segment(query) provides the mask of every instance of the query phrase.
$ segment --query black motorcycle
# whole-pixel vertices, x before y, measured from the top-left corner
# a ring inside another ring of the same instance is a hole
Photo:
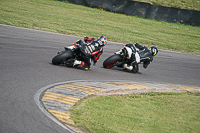
[[[127,61],[128,51],[126,49],[122,49],[122,52],[120,54],[116,54],[112,55],[106,59],[103,63],[103,67],[105,68],[109,68],[118,67],[123,68],[123,65],[126,64],[127,64],[128,60]],[[133,66],[134,73],[137,73],[139,70],[138,64],[132,64],[134,63],[130,64]]]
[[[77,47],[73,49],[73,50],[65,48],[65,50],[63,51],[59,51],[56,56],[52,58],[52,64],[55,65],[65,65],[71,67],[73,66],[75,60],[84,61],[91,57],[91,53],[88,47],[85,43],[80,43],[80,44],[75,46]]]

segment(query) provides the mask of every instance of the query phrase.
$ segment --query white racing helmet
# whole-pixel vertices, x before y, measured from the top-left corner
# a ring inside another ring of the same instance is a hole
[[[107,44],[107,38],[105,36],[101,36],[97,39],[100,40],[102,43],[99,45],[104,46]]]

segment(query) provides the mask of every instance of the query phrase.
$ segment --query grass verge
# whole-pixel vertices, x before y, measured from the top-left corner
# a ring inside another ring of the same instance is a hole
[[[197,95],[191,93],[149,93],[145,94],[132,94],[128,95],[108,96],[90,96],[81,100],[74,106],[70,109],[71,117],[75,121],[76,125],[85,129],[93,133],[128,133],[133,132],[137,133],[140,132],[144,133],[146,132],[150,133],[181,132],[189,132],[198,133],[200,130],[200,96],[198,92]]]
[[[164,22],[142,18],[134,16],[130,16],[108,12],[98,9],[86,7],[65,2],[61,2],[54,0],[0,0],[0,23],[10,25],[27,28],[47,31],[60,33],[67,34],[84,37],[85,36],[97,37],[101,35],[105,35],[109,41],[125,43],[133,43],[137,42],[146,45],[157,45],[159,48],[200,55],[200,27],[196,27]]]

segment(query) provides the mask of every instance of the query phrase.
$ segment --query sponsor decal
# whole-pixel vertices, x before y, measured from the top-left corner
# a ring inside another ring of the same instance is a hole
[[[88,46],[88,47],[90,50],[90,52],[93,52],[93,48],[92,50],[91,46]]]

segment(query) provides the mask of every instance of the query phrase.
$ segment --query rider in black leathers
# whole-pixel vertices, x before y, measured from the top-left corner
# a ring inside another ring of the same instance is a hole
[[[86,70],[90,68],[91,64],[91,59],[94,63],[94,65],[95,65],[100,57],[100,56],[103,52],[103,48],[107,43],[107,38],[104,36],[100,36],[98,39],[94,38],[84,37],[84,42],[81,40],[79,40],[73,44],[71,45],[73,46],[64,47],[67,49],[71,49],[71,50],[75,49],[77,45],[81,45],[80,44],[85,42],[86,46],[87,44],[88,49],[90,52],[90,57],[87,57],[83,60],[85,61],[76,60],[73,62],[73,66],[80,66],[85,68]]]
[[[158,48],[154,46],[153,46],[149,48],[148,48],[137,43],[135,43],[135,48],[133,44],[129,43],[128,43],[121,49],[120,50],[120,51],[114,53],[117,54],[118,54],[123,51],[121,50],[126,48],[127,47],[131,49],[132,50],[126,50],[130,53],[129,54],[131,57],[128,58],[126,63],[124,64],[123,68],[126,69],[130,70],[135,73],[137,73],[139,71],[138,64],[142,62],[143,62],[143,67],[146,68],[147,68],[147,67],[150,63],[151,62],[153,61],[153,57],[158,53]]]

